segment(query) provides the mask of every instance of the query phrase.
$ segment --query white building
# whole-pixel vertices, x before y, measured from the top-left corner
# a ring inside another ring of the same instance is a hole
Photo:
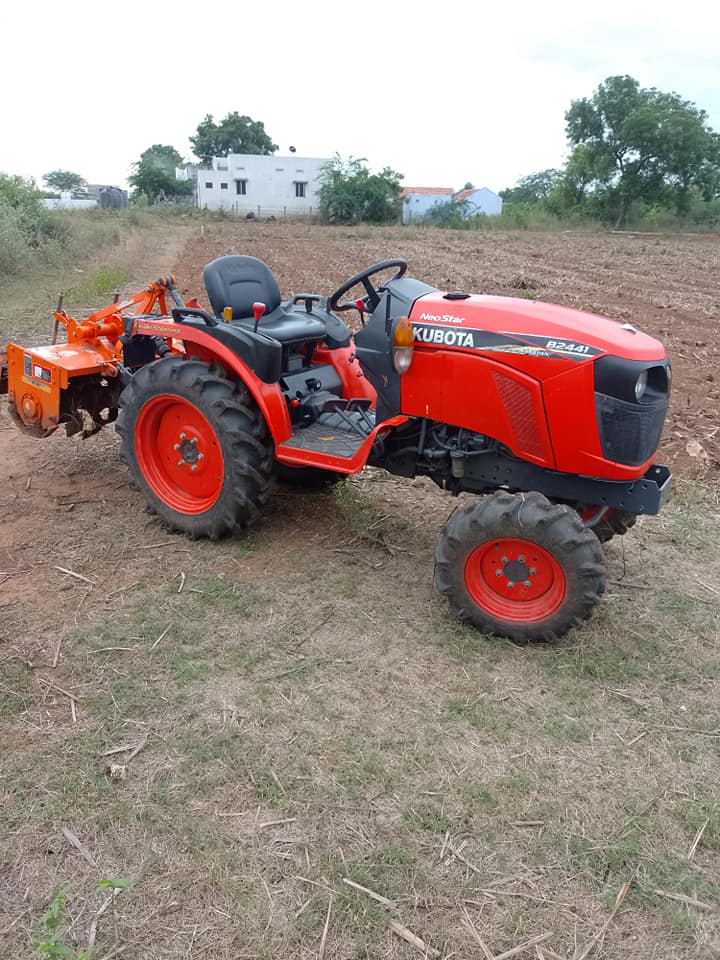
[[[453,188],[425,187],[405,187],[402,191],[403,200],[402,217],[403,225],[423,220],[430,209],[434,206],[441,203],[449,203],[453,197]]]
[[[197,168],[196,199],[199,209],[224,210],[240,215],[273,216],[313,215],[319,210],[318,193],[322,171],[329,159],[301,157],[295,155],[281,156],[231,154],[226,157],[213,158],[212,168]],[[178,171],[178,178],[188,179],[191,173]]]
[[[482,214],[489,216],[499,216],[502,212],[502,198],[488,187],[466,189],[453,194],[452,201],[466,204],[464,216],[470,217]]]

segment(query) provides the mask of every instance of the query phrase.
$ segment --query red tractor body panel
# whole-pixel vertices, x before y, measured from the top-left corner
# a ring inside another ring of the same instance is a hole
[[[516,455],[550,469],[618,480],[631,480],[643,475],[655,457],[632,467],[610,461],[602,453],[594,401],[594,360],[606,354],[634,361],[663,361],[666,355],[663,345],[652,337],[611,319],[567,308],[521,299],[475,295],[453,300],[440,292],[419,297],[410,313],[415,341],[414,361],[401,381],[401,410],[404,415],[431,418],[493,437]],[[568,410],[568,397],[577,398],[577,404]]]
[[[526,299],[473,295],[461,300],[449,300],[446,293],[438,292],[420,297],[415,303],[410,315],[411,322],[437,325],[467,333],[478,343],[473,331],[499,335],[509,338],[509,346],[515,346],[513,339],[521,340],[528,346],[551,352],[553,356],[580,357],[598,356],[603,353],[634,360],[660,360],[666,356],[662,343],[628,325],[605,317],[569,308]],[[458,338],[457,346],[461,347],[466,338]]]

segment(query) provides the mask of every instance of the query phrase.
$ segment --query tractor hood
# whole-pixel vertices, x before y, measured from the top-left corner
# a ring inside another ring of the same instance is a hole
[[[538,356],[565,357],[578,360],[608,354],[627,359],[650,361],[663,359],[667,353],[660,342],[627,324],[598,315],[560,306],[525,299],[437,292],[422,295],[415,301],[410,312],[416,343],[430,346],[480,349],[484,351],[528,354]]]

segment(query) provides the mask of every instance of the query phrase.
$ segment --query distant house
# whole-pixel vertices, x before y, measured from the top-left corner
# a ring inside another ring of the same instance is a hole
[[[319,211],[318,193],[321,175],[329,159],[288,156],[230,154],[225,157],[214,157],[210,167],[177,169],[176,179],[196,179],[196,201],[199,208],[210,210],[223,210],[240,215],[273,216],[310,215]]]
[[[403,200],[402,217],[403,224],[422,221],[433,206],[442,203],[449,203],[453,197],[453,188],[429,187],[405,187],[402,191]]]
[[[466,189],[453,194],[452,198],[453,202],[466,204],[465,216],[468,217],[483,214],[489,216],[499,216],[502,212],[502,199],[494,192],[487,187]]]

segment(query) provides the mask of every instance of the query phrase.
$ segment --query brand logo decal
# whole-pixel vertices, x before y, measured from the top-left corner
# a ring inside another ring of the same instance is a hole
[[[423,321],[428,321],[434,323],[443,323],[462,324],[465,319],[451,315],[435,315],[427,313],[421,314],[419,319]]]
[[[475,348],[475,340],[472,332],[452,329],[435,328],[428,326],[413,326],[413,333],[415,341],[423,343],[430,343],[438,345],[471,348]]]

